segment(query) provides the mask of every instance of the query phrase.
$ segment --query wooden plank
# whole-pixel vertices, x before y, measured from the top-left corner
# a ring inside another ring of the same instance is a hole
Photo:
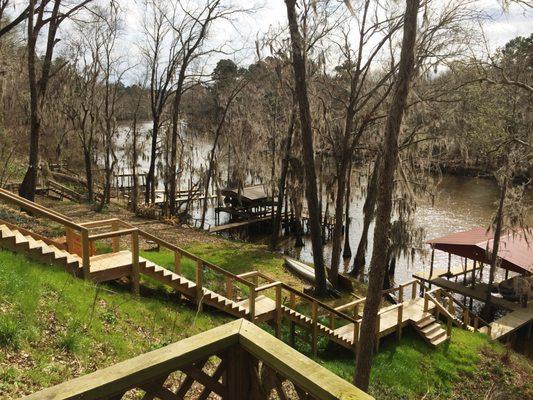
[[[151,352],[135,357],[112,366],[41,391],[23,398],[27,400],[57,400],[78,398],[82,399],[99,399],[122,393],[136,386],[142,382],[149,382],[165,374],[173,372],[181,366],[190,364],[198,360],[206,358],[239,343],[239,332],[242,321],[237,320]]]
[[[301,389],[311,394],[313,398],[324,400],[350,399],[355,400],[369,400],[373,398],[341,378],[300,353],[286,344],[278,340],[250,322],[243,321],[240,329],[239,344],[255,357],[262,361],[275,371]]]

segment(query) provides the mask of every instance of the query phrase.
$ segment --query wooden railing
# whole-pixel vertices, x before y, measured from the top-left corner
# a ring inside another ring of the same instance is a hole
[[[88,400],[117,399],[136,397],[170,399],[206,399],[212,393],[224,400],[245,400],[265,397],[265,393],[275,398],[301,400],[306,399],[329,400],[341,399],[360,400],[371,400],[370,396],[336,375],[251,323],[241,319],[159,349],[30,395],[25,400],[44,400],[83,399]],[[189,390],[194,384],[199,390]]]
[[[90,251],[88,243],[89,229],[74,222],[62,214],[42,206],[34,202],[30,201],[4,189],[0,189],[0,198],[5,201],[22,209],[30,213],[55,222],[63,226],[67,230],[75,231],[80,235],[83,245],[81,251],[83,274],[85,279],[89,279],[90,275]]]

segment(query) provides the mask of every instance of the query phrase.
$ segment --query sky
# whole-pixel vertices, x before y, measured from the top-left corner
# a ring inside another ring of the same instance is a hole
[[[227,24],[222,27],[215,27],[214,40],[220,40],[230,44],[233,48],[240,49],[233,57],[238,62],[246,65],[255,61],[255,39],[265,34],[270,29],[286,25],[286,8],[283,0],[228,0],[238,6],[249,7],[252,2],[259,8],[251,15],[241,15],[234,20],[233,26]],[[533,31],[533,8],[525,11],[524,7],[512,3],[507,12],[503,11],[500,0],[478,0],[476,4],[481,11],[487,16],[484,25],[485,33],[492,51],[503,45],[511,39],[517,36],[529,36]],[[133,49],[140,38],[140,22],[143,16],[142,0],[120,0],[123,8],[126,13],[126,32],[125,39]],[[439,2],[444,2],[449,0],[435,0]]]

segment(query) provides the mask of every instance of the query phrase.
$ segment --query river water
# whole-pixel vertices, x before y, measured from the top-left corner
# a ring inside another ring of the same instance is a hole
[[[455,232],[480,227],[488,227],[495,212],[499,191],[495,182],[487,179],[469,177],[443,176],[437,188],[437,195],[432,205],[428,200],[421,199],[414,216],[416,225],[425,229],[427,240]],[[414,257],[401,257],[397,260],[394,279],[396,285],[410,280],[414,272],[429,269],[430,255],[429,246],[425,245],[425,254],[416,253]],[[361,191],[360,186],[353,184],[352,188],[350,236],[352,252],[355,256],[362,229],[364,196],[356,192]],[[192,163],[197,171],[205,167],[211,146],[206,140],[188,138],[185,142],[188,149],[192,151]],[[310,240],[304,237],[304,248],[295,248],[292,240],[283,241],[283,251],[288,254],[305,262],[313,262]],[[449,258],[446,253],[435,251],[435,268],[446,268]],[[123,150],[119,155],[118,171],[128,172],[128,158]],[[373,223],[370,227],[366,261],[368,265],[372,251]],[[214,205],[212,204],[207,213],[207,224],[214,224]],[[148,157],[141,157],[139,171],[144,172],[148,170]],[[142,141],[142,153],[148,154],[149,144],[147,134]],[[324,254],[327,263],[330,263],[331,245],[326,243]],[[189,176],[183,176],[181,184],[181,188],[186,190]],[[151,123],[146,122],[141,125],[141,131],[146,132],[151,128]],[[119,143],[124,143],[127,129],[125,126],[119,138]],[[533,226],[533,212],[526,216],[527,225]],[[529,191],[526,202],[533,206],[533,192]],[[452,265],[461,265],[461,259],[452,256]],[[192,211],[194,218],[201,216],[198,208]],[[253,239],[258,242],[265,241],[265,236]],[[193,181],[198,180],[198,171],[193,176]],[[344,267],[351,266],[353,260],[349,260]],[[226,222],[225,216],[221,215],[221,223]]]

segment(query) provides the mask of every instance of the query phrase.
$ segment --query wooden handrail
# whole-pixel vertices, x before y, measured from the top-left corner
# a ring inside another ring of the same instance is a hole
[[[111,218],[111,219],[83,222],[79,224],[87,228],[100,228],[106,226],[112,226],[114,222],[115,223],[119,223],[120,226],[122,222],[123,223],[124,222],[117,218]]]
[[[138,231],[138,229],[136,228],[128,228],[128,229],[106,232],[95,234],[89,235],[88,240],[93,241],[105,239],[118,237],[132,234],[133,233]]]
[[[35,214],[38,214],[46,218],[59,223],[68,228],[78,231],[79,232],[85,228],[69,219],[65,216],[59,213],[41,206],[36,203],[30,201],[12,193],[4,189],[0,189],[0,197],[7,201]]]
[[[276,287],[281,287],[282,283],[283,282],[277,281],[260,286],[256,287],[255,290],[256,293]]]
[[[342,311],[344,310],[365,302],[366,300],[366,298],[359,298],[355,300],[345,304],[335,307],[335,310],[338,311]]]

